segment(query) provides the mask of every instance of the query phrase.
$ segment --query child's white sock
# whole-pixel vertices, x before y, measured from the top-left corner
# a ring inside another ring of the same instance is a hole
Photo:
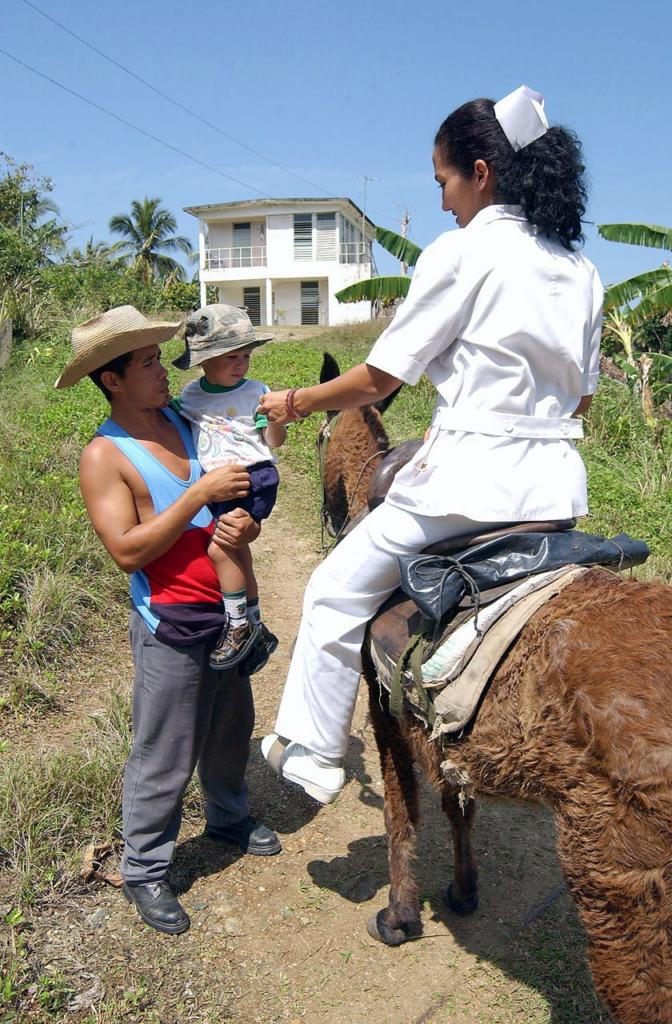
[[[239,591],[233,592],[223,593],[223,601],[228,623],[233,630],[246,624],[247,618],[247,607],[246,592],[244,589]]]
[[[250,599],[247,603],[247,619],[254,625],[261,623],[261,616],[259,599],[258,597],[254,599]]]

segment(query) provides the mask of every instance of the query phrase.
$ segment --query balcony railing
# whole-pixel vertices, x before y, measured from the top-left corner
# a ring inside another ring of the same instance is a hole
[[[251,267],[266,266],[266,246],[247,246],[245,247],[211,248],[205,250],[205,270],[233,269]]]
[[[223,270],[256,267],[265,267],[267,263],[267,251],[265,246],[209,248],[205,251],[205,270]],[[333,262],[337,260],[342,264],[354,264],[371,263],[371,247],[369,243],[349,242],[334,246],[331,253],[324,249],[318,253],[314,253],[312,248],[302,252],[300,256],[294,250],[294,260],[302,262],[316,260],[320,262]]]
[[[367,242],[352,242],[348,243],[341,243],[339,250],[339,262],[350,264],[371,263],[371,245]]]

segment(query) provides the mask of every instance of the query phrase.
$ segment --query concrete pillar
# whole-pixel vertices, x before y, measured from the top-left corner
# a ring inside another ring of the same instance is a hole
[[[206,226],[203,220],[199,219],[199,270],[201,271],[205,269],[206,265]]]
[[[203,273],[206,267],[206,226],[203,220],[199,218],[199,274],[200,296],[200,305],[203,306],[207,304],[207,295],[206,284],[203,278]]]
[[[265,280],[265,322],[267,326],[273,326],[273,294],[272,279],[268,276]]]

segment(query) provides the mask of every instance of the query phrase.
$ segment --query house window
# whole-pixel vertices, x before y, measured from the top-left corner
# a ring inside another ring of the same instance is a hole
[[[358,263],[358,258],[359,248],[357,244],[361,237],[359,232],[352,223],[341,215],[341,242],[339,259],[341,263]]]
[[[312,214],[294,214],[294,260],[312,260]]]
[[[316,216],[316,256],[317,260],[335,260],[337,255],[336,216],[335,212],[329,213],[318,213]]]
[[[247,287],[243,288],[243,304],[246,309],[251,322],[255,326],[260,326],[261,322],[261,300],[260,287]]]
[[[301,325],[311,325],[319,323],[319,281],[301,281]]]

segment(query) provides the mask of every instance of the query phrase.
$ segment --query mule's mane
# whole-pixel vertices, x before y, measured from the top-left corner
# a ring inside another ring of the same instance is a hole
[[[343,411],[334,419],[334,413],[327,413],[329,427],[326,443],[327,447],[323,454],[323,488],[324,494],[323,517],[331,524],[332,532],[338,534],[350,519],[354,519],[366,505],[369,482],[380,462],[381,457],[389,451],[390,443],[381,415],[389,406],[397,392],[395,391],[381,402]],[[334,378],[339,372],[338,364],[329,353],[325,353],[320,378],[321,383]]]

